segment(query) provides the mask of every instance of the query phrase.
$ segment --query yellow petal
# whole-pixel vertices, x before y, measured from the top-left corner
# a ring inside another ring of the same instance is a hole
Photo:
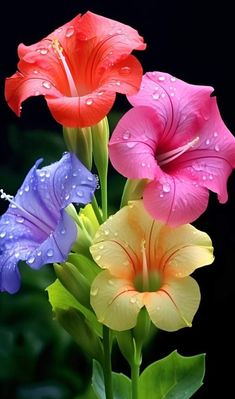
[[[166,225],[161,231],[161,236],[159,244],[161,251],[161,258],[159,261],[159,269],[168,275],[178,277],[184,277],[189,275],[196,269],[203,266],[211,264],[214,260],[212,243],[210,237],[205,233],[197,229],[190,224],[186,224],[174,229]]]
[[[158,292],[152,293],[148,293],[144,298],[144,302],[152,322],[159,328],[166,331],[175,331],[187,326],[190,327],[194,316],[198,308],[200,301],[200,291],[197,283],[192,277],[186,277],[181,279],[172,279],[168,284],[163,286]]]
[[[112,276],[108,270],[104,270],[95,279],[91,287],[91,304],[96,314],[99,321],[113,330],[120,331],[131,329],[136,325],[138,313],[143,306],[142,299],[143,295],[134,290],[133,286],[129,284],[128,280],[117,279]]]

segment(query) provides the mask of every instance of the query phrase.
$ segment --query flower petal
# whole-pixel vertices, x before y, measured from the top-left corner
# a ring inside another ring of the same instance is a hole
[[[141,299],[143,295],[135,291],[132,285],[130,285],[128,281],[124,279],[116,279],[107,270],[101,272],[95,279],[91,287],[91,304],[96,314],[99,321],[114,330],[121,331],[133,328],[136,324],[138,314],[143,305]]]
[[[166,331],[175,331],[187,326],[190,327],[193,318],[198,308],[200,301],[200,291],[197,283],[192,277],[186,277],[184,278],[170,281],[159,290],[158,292],[145,295],[144,302],[152,322],[159,328]]]
[[[155,154],[161,132],[163,127],[154,110],[149,107],[139,107],[130,110],[123,116],[117,125],[112,135],[109,145],[110,159],[113,166],[118,172],[131,179],[142,178],[154,179],[162,173],[156,161]]]
[[[53,116],[58,122],[67,127],[84,127],[94,125],[100,121],[101,119],[105,117],[112,107],[116,96],[115,92],[105,91],[100,86],[99,90],[93,92],[89,94],[85,95],[81,97],[62,97],[52,98],[46,97],[47,104]]]
[[[161,234],[159,240],[159,246],[163,254],[163,255],[159,261],[159,269],[168,277],[185,277],[191,274],[196,269],[203,266],[211,264],[214,260],[212,243],[210,237],[205,233],[197,229],[188,223],[187,225],[183,225],[177,228],[173,228],[167,225],[164,225],[161,230]]]
[[[145,186],[143,197],[145,206],[148,212],[156,219],[174,226],[194,221],[206,210],[208,203],[209,193],[207,189],[194,184],[194,182],[182,176],[171,176],[166,174],[158,181],[153,181]]]

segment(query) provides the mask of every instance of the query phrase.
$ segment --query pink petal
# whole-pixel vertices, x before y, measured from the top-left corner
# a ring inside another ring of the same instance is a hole
[[[162,130],[162,126],[155,113],[150,107],[138,107],[138,109],[132,109],[125,114],[119,122],[112,135],[109,145],[110,159],[113,166],[118,172],[127,177],[133,179],[139,179],[144,178],[153,179],[161,174],[161,170],[158,166],[155,158],[155,154],[160,134]]]
[[[207,208],[209,195],[208,190],[203,187],[198,186],[182,175],[178,177],[165,174],[159,181],[154,181],[150,183],[145,187],[143,199],[145,207],[152,217],[165,223],[175,226],[182,224],[189,223],[197,219],[205,210]]]

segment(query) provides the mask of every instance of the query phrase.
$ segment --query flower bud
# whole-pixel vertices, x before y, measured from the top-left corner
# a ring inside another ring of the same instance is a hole
[[[81,162],[91,171],[92,165],[92,140],[91,127],[78,128],[68,127],[63,127],[64,140],[69,151],[75,153]]]

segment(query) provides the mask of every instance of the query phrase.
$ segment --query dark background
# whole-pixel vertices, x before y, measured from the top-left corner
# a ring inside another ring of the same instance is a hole
[[[4,78],[15,73],[17,61],[16,49],[19,43],[32,44],[74,17],[79,12],[83,13],[89,10],[131,25],[144,37],[147,44],[146,52],[135,52],[146,71],[161,70],[170,73],[190,83],[209,85],[214,87],[222,117],[230,130],[235,133],[235,118],[234,95],[235,91],[234,28],[232,2],[192,1],[153,1],[149,0],[137,1],[81,1],[75,0],[53,1],[35,0],[30,2],[22,1],[13,3],[8,1],[1,12],[1,41],[0,54],[1,92],[0,99],[1,103],[0,170],[0,184],[6,191],[14,193],[29,168],[36,159],[43,156],[48,162],[58,159],[63,146],[61,138],[61,128],[52,118],[42,98],[29,99],[23,106],[22,118],[17,118],[4,102]],[[82,354],[73,345],[51,322],[51,314],[45,298],[33,301],[31,295],[39,294],[53,278],[49,269],[39,274],[40,283],[34,281],[35,277],[26,273],[21,293],[12,297],[3,293],[0,303],[0,369],[9,371],[0,373],[0,388],[4,398],[27,399],[27,390],[42,387],[47,390],[45,396],[30,391],[31,398],[74,398],[82,385],[75,382],[74,370],[82,375],[89,374],[89,364]],[[198,271],[194,274],[201,287],[202,302],[191,329],[184,329],[175,333],[160,333],[152,343],[144,358],[144,365],[163,356],[176,348],[183,355],[192,355],[202,352],[207,352],[207,369],[204,386],[195,394],[194,398],[229,397],[233,389],[233,370],[228,363],[233,356],[234,348],[233,334],[234,304],[234,261],[235,235],[234,230],[235,180],[234,175],[228,181],[229,199],[226,205],[219,205],[215,195],[211,195],[208,209],[194,225],[209,233],[214,243],[216,260],[213,265]],[[118,96],[115,110],[123,112],[129,108],[124,97]],[[110,193],[111,201],[115,202],[116,193],[110,180]],[[55,362],[66,371],[67,377],[61,375],[55,368]],[[115,361],[116,370],[125,369],[126,365]],[[40,328],[31,321],[40,316]],[[59,359],[54,356],[59,347],[63,347]],[[44,387],[62,386],[62,392]],[[6,205],[2,202],[0,206],[3,212]],[[31,360],[30,355],[33,351],[37,354]],[[43,300],[43,307],[38,303]],[[25,309],[30,304],[30,310]]]

